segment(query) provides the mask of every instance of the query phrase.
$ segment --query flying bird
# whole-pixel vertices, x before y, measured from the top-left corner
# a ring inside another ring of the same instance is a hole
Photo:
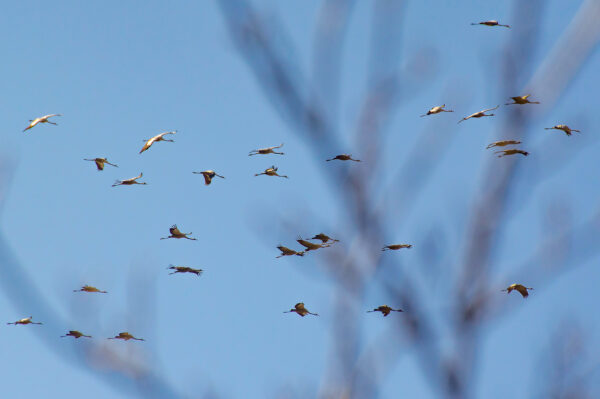
[[[302,303],[297,303],[294,307],[288,311],[282,312],[285,313],[289,313],[294,312],[303,317],[307,315],[308,314],[319,316],[318,314],[309,312],[305,307],[304,303],[300,302]]]
[[[284,153],[282,152],[277,152],[272,150],[280,148],[284,145],[283,143],[278,146],[274,146],[265,148],[257,149],[250,151],[249,156],[261,154],[275,154],[284,155]]]
[[[550,128],[545,128],[545,130],[561,130],[565,132],[567,136],[573,135],[572,134],[572,132],[581,132],[578,130],[569,128],[568,126],[563,124],[558,124],[560,125],[556,125]]]
[[[366,311],[369,313],[370,312],[381,312],[385,318],[387,316],[393,311],[396,312],[403,312],[403,310],[399,309],[394,309],[390,307],[387,305],[382,305],[370,311]]]
[[[226,177],[216,174],[216,172],[212,170],[205,170],[207,171],[197,172],[193,172],[191,173],[198,174],[202,174],[203,176],[205,181],[205,185],[209,185],[214,177],[216,176],[221,178],[225,178]]]
[[[301,245],[305,247],[306,248],[305,252],[308,252],[312,250],[316,250],[322,248],[328,247],[331,245],[321,244],[316,244],[305,240],[300,237],[296,240],[300,245]]]
[[[71,336],[77,339],[81,337],[85,337],[92,338],[92,336],[88,335],[86,335],[76,330],[71,330],[65,335],[60,337],[66,337]]]
[[[516,104],[520,105],[527,104],[540,104],[540,102],[533,102],[528,100],[528,99],[530,96],[530,94],[529,94],[522,96],[512,97],[510,98],[514,101],[511,103],[507,103],[504,105],[511,105]]]
[[[57,125],[58,124],[50,121],[49,122],[49,118],[57,116],[63,116],[60,114],[49,114],[32,120],[30,120],[29,119],[30,123],[23,131],[24,132],[32,128],[38,124],[41,123],[48,123],[53,125]]]
[[[348,154],[339,154],[341,155],[337,155],[333,158],[325,160],[327,161],[331,161],[335,160],[348,161],[348,160],[357,162],[361,162],[360,160],[352,158],[352,155]]]
[[[135,337],[129,333],[127,332],[122,332],[117,335],[117,336],[109,338],[107,339],[121,339],[126,341],[131,339],[135,340],[144,341],[144,339]]]
[[[34,324],[41,325],[44,323],[38,322],[33,322],[32,320],[32,316],[29,316],[29,317],[18,320],[19,321],[11,322],[7,323],[7,325],[16,325],[21,324],[19,325]]]
[[[390,245],[387,245],[382,248],[382,251],[391,250],[398,250],[404,248],[412,248],[412,245],[410,244],[394,244]]]
[[[487,20],[489,21],[485,21],[476,23],[471,23],[471,25],[477,25],[494,26],[500,26],[510,28],[510,26],[509,25],[505,25],[499,24],[497,20]]]
[[[455,112],[452,110],[444,110],[445,104],[442,105],[433,107],[425,114],[419,116],[422,117],[426,116],[443,112]]]
[[[498,141],[490,144],[485,148],[488,149],[494,147],[502,147],[508,145],[516,145],[521,144],[521,141],[513,140],[506,140],[502,141]]]
[[[277,246],[277,247],[281,252],[281,254],[275,258],[279,258],[285,256],[290,256],[295,255],[300,256],[304,256],[305,251],[301,251],[299,252],[281,245]]]
[[[162,241],[164,239],[175,238],[179,239],[184,238],[190,240],[197,240],[196,238],[186,237],[191,234],[192,234],[192,232],[188,233],[183,233],[178,229],[177,225],[172,225],[169,230],[171,235],[167,237],[161,238]]]
[[[75,290],[72,291],[75,292],[81,292],[100,293],[107,293],[107,291],[102,291],[100,290],[95,287],[87,285],[84,285],[81,289]]]
[[[499,108],[499,105],[493,108],[483,110],[470,115],[462,119],[457,123],[462,123],[460,122],[465,121],[471,118],[490,117],[496,115],[494,114],[486,114],[484,113]]]
[[[105,170],[104,169],[105,164],[112,165],[110,166],[118,167],[118,165],[110,163],[107,159],[108,158],[96,158],[92,159],[83,159],[86,161],[91,161],[95,162],[98,171],[99,171]]]
[[[505,291],[509,294],[514,290],[518,291],[522,296],[524,298],[528,297],[529,295],[528,289],[529,290],[533,290],[533,288],[522,286],[524,285],[518,284],[511,284],[511,285],[500,291]]]
[[[176,134],[176,131],[171,131],[167,132],[164,132],[157,135],[149,139],[144,139],[145,143],[139,153],[141,154],[143,152],[147,150],[156,142],[164,141],[169,142],[174,142],[174,140],[170,139],[165,139],[164,136],[167,135],[172,134]]]
[[[138,182],[137,179],[141,178],[143,175],[142,171],[138,176],[131,178],[123,180],[116,180],[114,184],[111,186],[113,187],[121,185],[135,185],[133,184],[145,185],[148,183],[144,182]]]
[[[332,238],[323,233],[320,233],[311,238],[313,240],[319,240],[324,244],[330,241],[335,242],[339,242],[339,240],[335,239]]]
[[[518,149],[509,149],[505,150],[502,150],[493,152],[496,154],[501,153],[498,157],[501,157],[509,155],[521,154],[525,156],[528,156],[529,154],[528,152]]]
[[[169,275],[179,273],[192,273],[198,275],[196,276],[200,276],[200,274],[204,271],[201,269],[195,269],[190,267],[184,266],[177,266],[171,265],[166,269],[170,269],[175,271],[170,273],[169,274]]]
[[[272,176],[276,176],[286,178],[288,178],[288,176],[284,175],[278,175],[277,172],[278,168],[274,166],[270,166],[272,167],[265,169],[265,171],[261,173],[255,174],[255,176],[264,175]]]

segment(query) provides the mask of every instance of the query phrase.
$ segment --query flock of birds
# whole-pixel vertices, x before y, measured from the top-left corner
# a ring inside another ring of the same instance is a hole
[[[300,237],[296,240],[304,249],[298,251],[282,245],[277,246],[281,253],[276,258],[287,256],[303,256],[308,252],[329,247],[340,240],[334,239],[323,233],[319,233],[307,240]],[[177,134],[175,130],[159,134],[149,139],[144,140],[144,144],[139,153],[145,152],[154,144],[158,142],[174,142],[174,140],[165,138],[165,136]],[[63,116],[60,114],[50,114],[28,121],[31,123],[22,131],[24,132],[40,124],[47,124],[58,125],[49,118]],[[284,156],[284,152],[274,151],[283,147],[283,143],[277,146],[256,149],[249,152],[248,156],[274,154]],[[167,269],[173,271],[168,274],[188,273],[200,276],[203,270],[184,266],[170,265]],[[169,228],[170,235],[161,239],[177,239],[198,240],[189,236],[193,233],[182,233],[176,225]],[[462,118],[458,123],[474,118],[492,117],[496,114],[487,112],[497,110],[501,105],[479,111]],[[501,291],[510,293],[514,290],[518,292],[526,299],[533,288],[516,283]],[[302,317],[309,315],[319,316],[306,309],[304,303],[300,302],[284,313],[295,313]],[[141,172],[138,176],[122,180],[118,180],[111,186],[132,185],[144,185],[148,183],[137,181],[144,176]],[[529,101],[530,94],[521,96],[511,97],[512,101],[504,105],[540,104],[536,101]],[[518,154],[526,156],[530,153],[517,148],[511,148],[494,152],[500,157]],[[116,164],[109,162],[107,158],[99,158],[83,159],[94,162],[98,171],[103,171],[106,164],[118,168]],[[509,146],[515,146],[522,143],[517,140],[505,140],[490,143],[485,149]],[[403,309],[395,309],[387,305],[382,305],[366,312],[381,312],[384,317],[393,312],[403,312]],[[212,170],[191,173],[204,175],[205,185],[210,185],[214,177],[226,178]],[[545,130],[561,130],[568,136],[580,131],[563,124],[558,124]],[[432,107],[427,113],[419,116],[423,117],[446,112],[450,113],[455,111],[445,109],[446,104]],[[382,251],[393,251],[412,248],[412,244],[391,244],[383,246]],[[288,176],[278,174],[278,168],[274,165],[255,175],[262,175],[288,178]],[[144,338],[137,338],[128,332],[122,332],[107,339],[134,340],[144,341]],[[361,160],[353,158],[351,154],[340,154],[326,160],[327,162],[336,160],[345,161],[361,162]],[[34,322],[31,316],[6,324],[11,325],[44,324],[40,322]],[[99,293],[106,294],[106,292],[89,285],[85,285],[80,289],[73,292]],[[77,339],[82,337],[91,338],[93,337],[76,330],[71,330],[61,337],[71,336]],[[501,24],[494,20],[470,24],[472,25],[497,26],[509,28],[511,26]]]

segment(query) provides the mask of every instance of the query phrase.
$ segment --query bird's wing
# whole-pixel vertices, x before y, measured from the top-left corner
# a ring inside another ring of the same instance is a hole
[[[141,171],[140,174],[137,176],[133,178],[132,179],[132,180],[136,180],[142,177],[143,175],[143,174]]]
[[[45,116],[41,118],[46,119],[47,119],[51,117],[58,116],[63,116],[60,114],[51,114],[47,115],[45,115]]]
[[[141,153],[140,154],[148,149],[153,143],[155,139],[153,138],[146,141],[146,142],[142,148],[139,153]]]
[[[498,108],[499,108],[500,105],[497,105],[497,106],[493,108],[487,109],[480,111],[482,113],[489,111],[494,110]]]
[[[211,179],[212,179],[209,174],[203,173],[203,176],[205,181],[205,185],[209,185],[211,183]]]
[[[525,287],[521,285],[518,285],[514,288],[525,298],[529,296],[529,294],[526,287]]]

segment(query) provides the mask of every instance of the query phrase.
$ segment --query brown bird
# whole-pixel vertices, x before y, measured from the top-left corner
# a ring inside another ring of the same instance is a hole
[[[297,303],[293,308],[288,311],[282,312],[285,313],[289,313],[294,312],[303,317],[309,314],[317,316],[319,316],[318,314],[309,312],[305,307],[303,302]]]
[[[357,162],[361,162],[360,160],[352,158],[352,155],[348,154],[339,154],[341,155],[337,155],[333,158],[325,160],[327,161],[331,161],[335,160],[348,161],[348,160]]]
[[[399,312],[403,312],[403,310],[399,309],[394,309],[390,307],[387,305],[382,305],[370,311],[366,311],[369,312],[380,312],[382,313],[384,317],[389,315],[391,311]]]
[[[201,269],[196,269],[185,266],[177,266],[171,265],[166,269],[176,270],[173,272],[169,273],[169,275],[179,273],[192,273],[198,275],[196,276],[200,276],[200,274],[204,271]]]
[[[71,336],[77,339],[81,337],[85,337],[92,338],[92,336],[86,335],[76,330],[71,330],[65,335],[60,337],[66,337]]]
[[[216,172],[212,170],[205,170],[207,171],[197,172],[193,172],[191,173],[198,174],[202,174],[203,176],[205,181],[205,185],[209,185],[214,177],[216,176],[221,178],[225,178],[226,177],[216,174]]]
[[[495,26],[500,26],[510,28],[510,26],[508,25],[503,25],[498,23],[498,21],[494,20],[487,20],[489,21],[485,21],[476,23],[471,23],[471,25],[476,25]]]
[[[499,105],[493,108],[483,110],[470,115],[462,119],[457,123],[460,123],[471,118],[490,117],[496,115],[494,114],[485,114],[485,112],[497,109],[498,107],[499,109]]]
[[[255,176],[264,175],[272,176],[276,176],[286,178],[288,178],[288,176],[284,175],[278,175],[277,172],[278,168],[273,165],[269,168],[265,169],[265,171],[261,173],[255,174]]]
[[[95,162],[98,171],[99,171],[105,170],[104,169],[105,164],[112,165],[110,166],[118,167],[118,165],[110,163],[107,159],[108,158],[96,158],[92,159],[83,159],[86,161],[91,161]]]
[[[513,140],[506,140],[502,141],[498,141],[490,144],[485,148],[488,149],[494,147],[502,147],[508,145],[514,145],[521,144],[521,141]]]
[[[165,135],[176,134],[176,131],[171,131],[169,132],[164,132],[157,135],[149,139],[144,139],[145,143],[141,150],[140,149],[140,154],[148,149],[156,142],[164,141],[167,142],[174,142],[174,140],[170,139],[165,139],[164,137]]]
[[[107,293],[107,291],[102,291],[98,289],[95,287],[87,285],[84,285],[81,289],[77,290],[73,290],[73,292],[81,292],[100,293]]]
[[[308,252],[312,250],[317,250],[317,249],[329,247],[331,245],[322,244],[318,244],[312,243],[303,239],[300,237],[295,241],[299,242],[298,243],[306,248],[305,252]]]
[[[511,285],[500,291],[505,291],[509,294],[514,290],[518,291],[522,296],[524,298],[528,297],[529,295],[528,290],[533,290],[533,288],[522,286],[524,285],[518,284],[511,284]]]
[[[32,316],[27,317],[29,318],[24,318],[14,322],[10,322],[6,324],[9,325],[16,325],[21,324],[19,325],[34,324],[41,325],[44,323],[38,322],[33,322],[32,320]]]
[[[433,107],[425,114],[419,116],[422,117],[426,116],[443,112],[455,112],[452,110],[444,110],[445,104],[442,105]]]
[[[167,237],[161,238],[161,240],[165,239],[174,238],[181,239],[179,238],[184,238],[190,240],[197,240],[196,238],[186,237],[191,234],[192,234],[192,232],[188,233],[183,233],[178,229],[177,225],[172,225],[169,230],[171,235]]]
[[[145,185],[148,183],[144,182],[138,182],[137,179],[141,178],[143,175],[142,171],[138,176],[129,179],[121,180],[116,180],[114,184],[111,186],[113,187],[121,185],[132,185],[136,184]]]
[[[261,154],[275,154],[284,155],[284,153],[282,152],[277,152],[272,150],[280,148],[284,145],[283,143],[278,146],[269,147],[265,148],[257,149],[250,151],[249,156]]]
[[[323,233],[320,233],[311,238],[313,240],[320,240],[324,244],[330,241],[335,242],[339,242],[339,240],[335,239],[332,238]]]
[[[527,104],[540,104],[540,102],[532,102],[527,99],[530,97],[530,94],[527,95],[515,97],[511,97],[511,99],[514,101],[511,103],[507,103],[504,105],[511,105],[516,104],[520,105]]]
[[[277,247],[281,252],[281,254],[275,258],[279,258],[285,256],[290,256],[295,255],[300,256],[304,256],[305,251],[301,251],[299,252],[281,245],[277,246]]]
[[[126,341],[132,339],[134,340],[145,341],[145,340],[141,338],[137,338],[133,336],[129,333],[127,332],[121,332],[117,336],[107,339],[121,339]]]
[[[528,152],[518,149],[509,149],[505,150],[502,150],[493,152],[496,154],[500,153],[502,154],[497,156],[500,157],[501,157],[509,155],[521,154],[525,156],[528,156],[529,154]]]
[[[572,134],[572,132],[581,132],[578,130],[572,129],[568,127],[569,126],[562,124],[558,124],[560,125],[556,125],[550,128],[545,128],[545,130],[561,130],[565,132],[567,136],[573,135]]]
[[[30,124],[22,131],[24,132],[32,128],[38,124],[41,123],[48,123],[53,125],[57,125],[58,124],[50,121],[49,122],[49,118],[56,116],[63,116],[60,114],[50,114],[31,120],[29,120]]]
[[[404,248],[412,248],[412,245],[410,244],[394,244],[390,245],[387,245],[382,248],[382,251],[391,250],[398,250]]]

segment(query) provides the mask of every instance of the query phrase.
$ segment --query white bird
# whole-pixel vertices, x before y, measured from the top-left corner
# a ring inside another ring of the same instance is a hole
[[[15,322],[11,322],[6,324],[9,325],[15,325],[22,324],[20,325],[33,324],[41,325],[44,323],[38,322],[33,322],[32,320],[32,316],[29,316],[29,317],[21,319]]]
[[[452,110],[444,110],[445,104],[442,104],[444,105],[432,107],[426,114],[420,115],[422,117],[426,116],[443,112],[455,112]]]
[[[143,175],[142,171],[138,176],[129,179],[121,180],[116,180],[116,182],[111,186],[113,187],[121,185],[129,185],[138,184],[145,185],[148,183],[144,182],[137,182],[137,179],[141,178]]]
[[[170,131],[168,132],[164,132],[157,135],[149,139],[145,140],[146,142],[140,151],[140,154],[150,148],[155,142],[164,141],[170,142],[174,142],[174,140],[170,139],[165,139],[164,137],[165,135],[174,134],[177,132],[175,131]]]
[[[24,132],[32,128],[38,124],[41,123],[48,123],[53,125],[57,125],[58,124],[50,121],[49,122],[49,118],[56,116],[63,116],[60,114],[50,114],[31,120],[30,121],[29,119],[30,123],[23,131]]]
[[[471,118],[478,118],[483,117],[494,116],[494,114],[487,114],[486,116],[485,112],[497,109],[499,106],[499,105],[493,108],[483,110],[472,114],[460,120],[458,123],[460,123]]]

